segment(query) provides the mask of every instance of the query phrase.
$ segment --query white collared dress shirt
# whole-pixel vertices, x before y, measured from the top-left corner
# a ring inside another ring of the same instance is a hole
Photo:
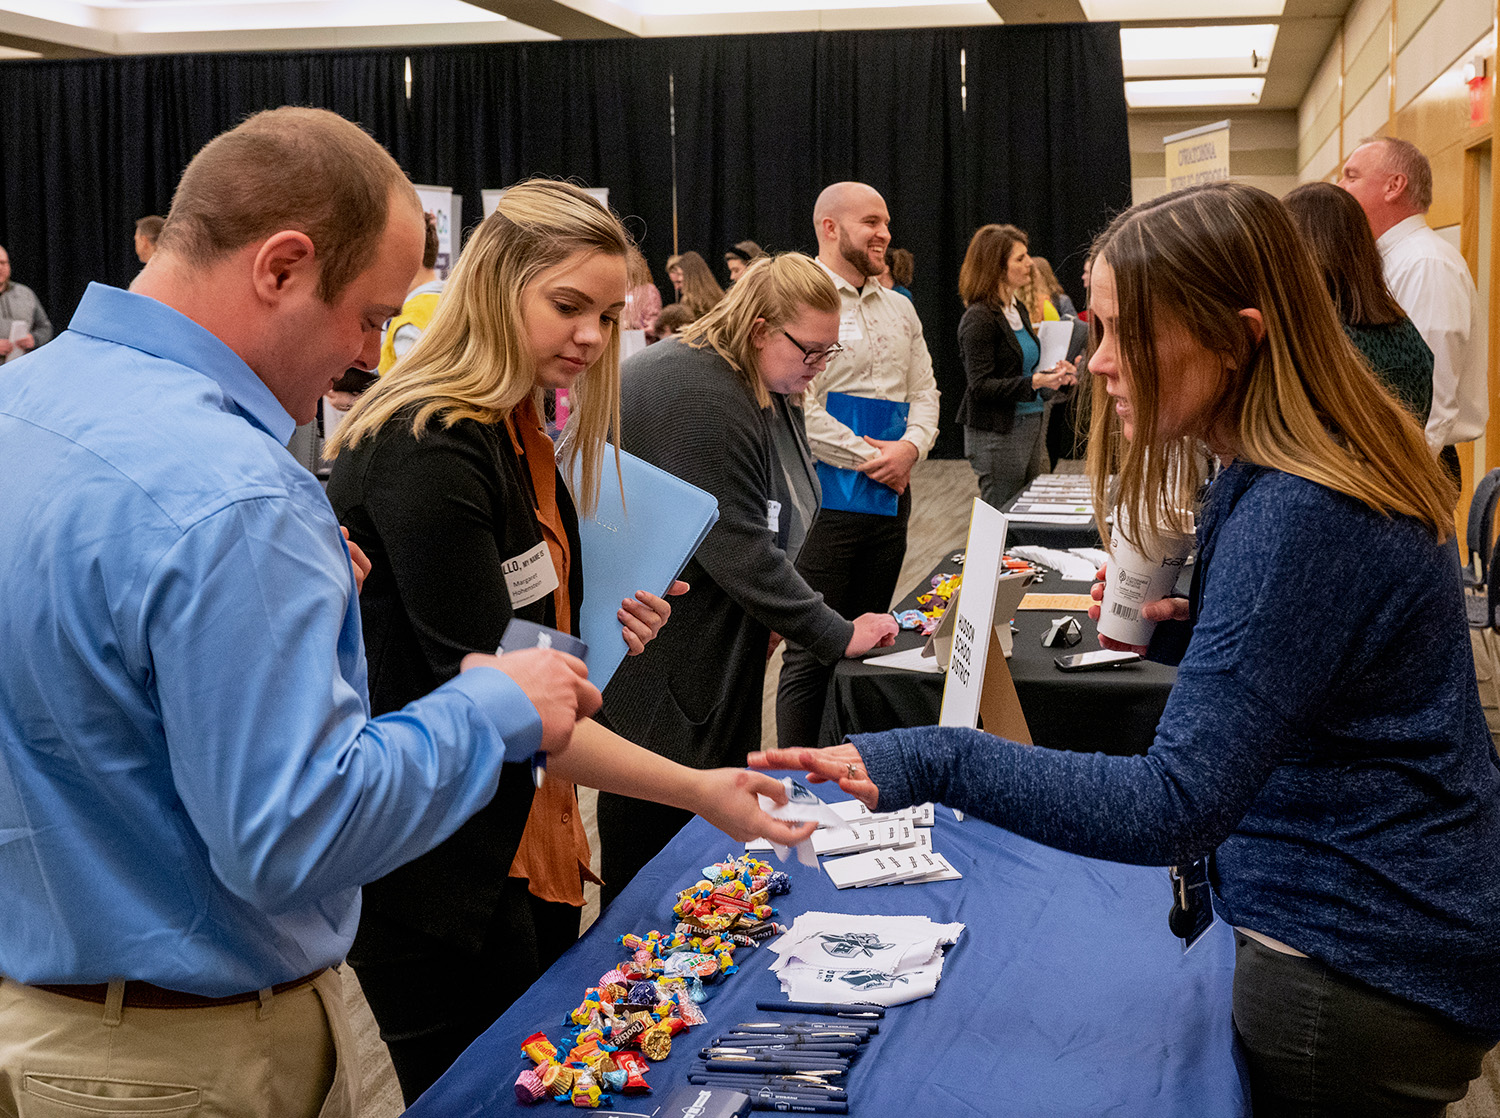
[[[1433,400],[1425,434],[1433,450],[1475,439],[1484,432],[1489,410],[1487,382],[1487,337],[1479,307],[1477,291],[1463,256],[1450,243],[1427,226],[1423,215],[1412,215],[1380,235],[1376,245],[1382,257],[1386,281],[1395,299],[1407,313],[1434,354]]]
[[[939,395],[920,320],[911,301],[870,280],[858,289],[820,262],[839,290],[841,302],[839,340],[843,349],[813,381],[803,400],[807,433],[815,458],[832,466],[849,470],[877,456],[878,451],[855,432],[829,415],[822,404],[829,391],[909,403],[907,426],[902,438],[916,445],[920,461],[929,454],[938,432]]]

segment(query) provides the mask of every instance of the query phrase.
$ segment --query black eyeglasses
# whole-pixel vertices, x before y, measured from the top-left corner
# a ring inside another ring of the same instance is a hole
[[[810,367],[829,360],[843,352],[843,347],[837,342],[825,349],[813,349],[803,344],[782,328],[781,332],[803,355],[803,363]]]

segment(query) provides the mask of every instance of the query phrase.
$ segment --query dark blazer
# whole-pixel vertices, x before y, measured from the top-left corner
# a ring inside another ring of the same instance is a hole
[[[762,698],[768,637],[772,630],[807,647],[825,664],[843,657],[854,628],[808,586],[784,552],[788,517],[783,513],[777,532],[768,528],[768,502],[774,500],[789,508],[790,496],[774,440],[771,409],[761,409],[736,372],[712,349],[695,349],[669,338],[630,358],[622,368],[622,431],[626,450],[716,496],[721,516],[682,575],[692,591],[672,600],[672,618],[641,655],[625,659],[604,692],[604,720],[618,733],[674,761],[697,768],[742,764],[748,751],[759,748]],[[774,394],[772,401],[800,430],[801,412]]]
[[[419,440],[412,437],[409,414],[398,414],[375,436],[336,458],[327,492],[337,516],[373,563],[359,599],[374,714],[396,710],[458,674],[462,658],[470,652],[494,652],[512,615],[556,627],[553,595],[513,611],[501,567],[506,560],[534,549],[541,541],[530,474],[504,427],[464,419],[446,430],[440,421],[430,422]],[[528,765],[506,765],[495,798],[436,848],[364,888],[365,908],[477,952],[498,904],[530,810],[533,786]],[[556,494],[573,555],[569,579],[572,631],[576,633],[583,589],[576,511],[560,478]]]
[[[1022,373],[1022,350],[1003,312],[977,302],[966,309],[958,329],[959,346],[968,384],[955,418],[963,426],[1005,434],[1013,427],[1015,404],[1039,398],[1031,383],[1031,377]],[[1035,339],[1025,307],[1017,304],[1024,330]]]

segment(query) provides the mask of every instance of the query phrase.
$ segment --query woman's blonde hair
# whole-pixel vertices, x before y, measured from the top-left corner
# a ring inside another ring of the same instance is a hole
[[[770,405],[770,396],[761,379],[753,333],[757,320],[764,320],[767,330],[773,330],[796,318],[804,309],[837,314],[841,307],[839,294],[828,273],[807,255],[789,251],[753,261],[719,304],[680,333],[679,340],[698,349],[710,345],[741,377],[762,408]]]
[[[410,409],[413,435],[417,438],[434,418],[449,426],[465,418],[485,423],[500,423],[529,395],[542,413],[542,394],[529,348],[522,304],[524,291],[542,272],[583,251],[625,258],[631,241],[617,218],[590,195],[566,183],[536,178],[505,191],[495,211],[473,232],[450,276],[430,324],[408,353],[359,400],[337,430],[325,453],[330,458],[376,434],[384,424]],[[613,330],[601,356],[570,388],[571,413],[561,441],[562,458],[570,467],[576,458],[582,458],[581,486],[575,496],[585,516],[594,509],[606,443],[619,431],[619,329]]]
[[[1385,515],[1408,515],[1424,523],[1441,543],[1450,532],[1455,489],[1428,449],[1421,427],[1375,379],[1340,327],[1325,285],[1286,209],[1271,194],[1239,183],[1217,182],[1176,192],[1127,210],[1097,239],[1094,250],[1114,273],[1119,361],[1130,392],[1134,436],[1127,442],[1100,375],[1095,377],[1089,461],[1100,531],[1104,538],[1110,474],[1118,472],[1117,503],[1130,521],[1132,542],[1149,541],[1160,525],[1182,531],[1202,477],[1200,439],[1212,437],[1240,459],[1295,475],[1353,498]],[[1159,429],[1162,402],[1174,393],[1173,370],[1163,363],[1163,329],[1180,332],[1222,358],[1221,388],[1201,415],[1191,417],[1192,433],[1169,435]],[[1258,341],[1242,309],[1259,309],[1265,334]],[[1097,345],[1100,317],[1095,313],[1092,328]]]

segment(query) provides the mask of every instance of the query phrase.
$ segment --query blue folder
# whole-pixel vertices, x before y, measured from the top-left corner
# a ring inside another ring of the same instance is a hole
[[[822,507],[828,509],[891,516],[896,516],[899,497],[895,490],[854,470],[835,467],[819,461],[817,470],[822,492]],[[899,440],[906,432],[909,403],[851,395],[839,392],[828,392],[823,406],[830,416],[852,429],[857,435],[889,441]]]
[[[597,507],[592,517],[581,518],[579,528],[585,589],[578,636],[589,646],[585,658],[591,682],[602,691],[628,651],[617,615],[623,599],[632,598],[639,589],[664,595],[720,516],[716,497],[622,450],[618,481],[613,468],[613,447],[606,447]],[[570,489],[577,493],[576,477],[570,480]]]

